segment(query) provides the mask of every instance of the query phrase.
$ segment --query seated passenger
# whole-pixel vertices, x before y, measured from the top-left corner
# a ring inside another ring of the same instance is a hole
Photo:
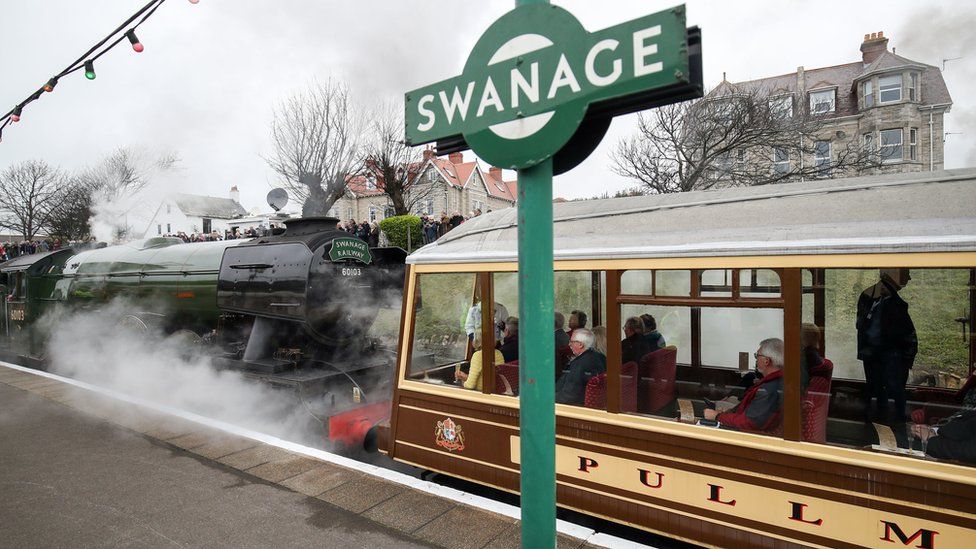
[[[571,339],[574,332],[577,329],[586,327],[587,316],[583,311],[575,310],[571,312],[568,323],[569,325],[569,334]]]
[[[571,337],[570,346],[574,356],[569,365],[569,370],[560,377],[555,386],[555,399],[557,403],[569,404],[583,406],[586,388],[589,379],[606,371],[606,357],[597,352],[593,348],[595,338],[592,332],[583,328],[578,328]]]
[[[563,314],[559,312],[555,312],[554,319],[554,326],[555,348],[558,349],[569,345],[569,334],[564,330],[565,318]]]
[[[964,409],[951,416],[937,427],[920,424],[914,424],[912,428],[914,435],[920,439],[929,441],[925,450],[927,455],[938,458],[956,460],[971,463],[976,463],[976,409]]]
[[[820,328],[814,324],[808,323],[801,324],[801,341],[802,345],[801,364],[801,386],[804,390],[808,384],[811,370],[820,367],[823,363],[823,357],[819,354]]]
[[[505,322],[505,329],[503,335],[504,341],[500,346],[500,350],[504,358],[504,362],[510,362],[518,359],[519,355],[519,343],[518,339],[519,321],[517,317],[508,317]]]
[[[643,323],[644,331],[643,336],[649,345],[651,351],[666,347],[666,343],[664,337],[658,332],[655,318],[649,314],[644,314],[640,317]]]
[[[772,431],[778,428],[782,413],[782,397],[783,383],[782,374],[784,345],[782,340],[777,338],[763,340],[755,354],[756,367],[762,375],[762,380],[747,390],[739,404],[727,412],[721,413],[713,409],[705,409],[703,414],[705,419],[718,421],[724,426],[745,431]]]
[[[465,373],[461,371],[456,372],[455,376],[456,380],[463,382],[464,388],[469,389],[482,390],[482,370],[483,368],[482,339],[480,331],[474,332],[472,342],[474,351],[470,361],[469,372]],[[500,350],[494,349],[494,361],[496,365],[505,362]]]
[[[625,364],[632,361],[637,363],[646,354],[658,348],[651,348],[644,336],[644,325],[641,317],[631,317],[626,320],[623,330],[626,337],[621,342],[621,362]]]
[[[607,353],[607,334],[605,326],[595,326],[592,330],[594,337],[593,349],[598,353],[606,357]]]

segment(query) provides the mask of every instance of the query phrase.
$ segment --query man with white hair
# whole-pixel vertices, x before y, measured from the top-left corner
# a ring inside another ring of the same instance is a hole
[[[584,405],[585,393],[587,384],[592,377],[606,372],[606,357],[593,349],[595,337],[591,331],[584,328],[577,328],[573,333],[570,340],[570,348],[574,356],[570,364],[569,370],[558,379],[555,388],[555,402],[563,404]]]
[[[748,389],[739,404],[727,412],[721,413],[713,409],[705,409],[703,414],[705,419],[716,420],[724,426],[744,431],[763,432],[771,433],[777,431],[781,425],[783,384],[784,342],[778,338],[770,338],[762,341],[754,355],[757,369],[763,376],[761,382]]]

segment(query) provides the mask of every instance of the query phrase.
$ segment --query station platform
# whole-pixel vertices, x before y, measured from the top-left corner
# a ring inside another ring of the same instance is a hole
[[[520,525],[511,508],[471,495],[320,451],[239,432],[134,403],[77,382],[0,363],[0,528],[5,546],[193,547],[198,546],[266,547],[520,547]],[[635,546],[631,543],[560,521],[559,548]]]

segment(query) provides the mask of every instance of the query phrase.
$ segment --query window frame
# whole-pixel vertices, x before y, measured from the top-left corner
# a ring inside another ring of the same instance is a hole
[[[767,105],[774,118],[793,118],[793,93],[788,94],[781,94],[770,97],[767,102]]]
[[[879,131],[879,150],[882,163],[887,164],[899,163],[904,161],[904,128],[888,128]],[[887,146],[884,142],[884,136],[885,132],[898,132],[899,140],[897,144],[889,144]],[[885,149],[893,149],[897,147],[901,153],[897,156],[893,154],[886,156]]]
[[[909,75],[909,81],[907,87],[908,91],[907,95],[909,101],[914,102],[918,101],[919,93],[918,95],[919,86],[919,73],[915,72],[911,72]]]
[[[874,106],[874,99],[873,80],[870,79],[864,82],[862,94],[864,103],[864,108],[870,108]]]
[[[811,114],[827,114],[834,113],[836,109],[836,87],[811,90],[808,92],[809,100],[809,110]],[[829,109],[823,110],[818,109],[817,105],[828,103],[821,101],[815,101],[815,97],[822,96],[827,93],[830,93]]]
[[[910,128],[909,133],[909,159],[912,161],[918,161],[917,152],[918,148],[917,143],[918,128]]]
[[[813,166],[818,169],[816,177],[821,178],[829,178],[831,174],[832,150],[832,145],[830,140],[815,140],[814,145]],[[818,144],[825,143],[827,144],[826,152],[826,156],[821,156]]]
[[[898,73],[899,74],[891,74],[878,77],[878,105],[885,105],[897,103],[902,101],[905,94],[903,92],[904,83],[902,74]],[[882,80],[887,79],[893,79],[898,78],[898,83],[896,87],[889,83],[886,90],[884,84],[882,84]],[[890,93],[896,91],[897,91],[898,95],[897,99],[884,100],[883,97],[886,92]]]
[[[791,167],[789,149],[782,147],[773,147],[772,164],[772,172],[778,174],[785,175],[790,173],[790,165]],[[785,152],[785,158],[780,159],[778,153],[781,151]],[[780,169],[785,165],[785,170]]]

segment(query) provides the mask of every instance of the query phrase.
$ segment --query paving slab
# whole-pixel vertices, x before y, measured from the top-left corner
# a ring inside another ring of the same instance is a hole
[[[380,503],[363,513],[363,516],[401,531],[411,533],[417,530],[457,505],[455,502],[413,490],[407,490],[389,499]]]
[[[296,455],[281,449],[270,446],[261,445],[253,448],[246,449],[236,453],[225,456],[216,461],[242,471],[273,461],[284,459]]]
[[[355,481],[346,483],[316,496],[319,499],[355,513],[361,513],[386,500],[408,489],[401,485],[364,475]]]
[[[511,532],[511,526],[515,523],[514,519],[490,513],[464,505],[457,506],[436,518],[412,534],[417,537],[443,547],[455,549],[474,549],[484,547],[490,543],[494,544],[497,537],[498,543],[506,543],[510,540],[499,539],[501,535],[507,532]]]
[[[219,458],[250,448],[260,445],[260,443],[252,439],[221,434],[216,436],[205,444],[192,449],[193,453],[206,458],[215,460]]]
[[[346,483],[358,481],[363,474],[353,470],[324,463],[320,463],[318,467],[286,480],[280,484],[303,494],[314,497]]]
[[[521,549],[521,524],[517,522],[490,542],[488,546],[494,549]],[[583,540],[562,534],[558,534],[556,547],[559,549],[580,549],[583,545]]]
[[[317,467],[320,461],[298,455],[291,457],[266,463],[246,470],[247,473],[272,482],[278,483]]]
[[[217,433],[209,430],[199,430],[188,434],[166,440],[167,443],[186,450],[191,450],[208,443]]]

